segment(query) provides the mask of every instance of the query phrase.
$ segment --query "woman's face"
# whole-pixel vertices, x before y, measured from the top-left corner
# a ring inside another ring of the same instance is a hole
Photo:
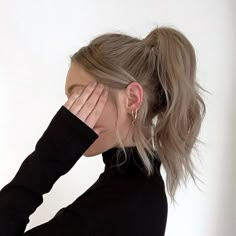
[[[132,141],[132,128],[131,121],[132,123],[131,111],[139,107],[142,95],[142,87],[136,82],[132,82],[128,87],[124,89],[115,90],[113,89],[108,92],[116,93],[118,101],[119,115],[119,119],[117,119],[117,113],[113,104],[109,98],[109,93],[106,103],[100,116],[94,128],[100,128],[101,132],[96,140],[91,145],[86,151],[83,155],[88,157],[100,154],[105,151],[113,147],[118,147],[119,145],[118,141],[116,137],[115,126],[116,119],[117,120],[118,126],[121,138],[125,146],[133,146],[134,144]],[[71,95],[73,91],[79,88],[83,89],[91,82],[96,80],[89,74],[77,63],[72,63],[67,73],[66,81],[65,86],[65,91],[67,98]]]

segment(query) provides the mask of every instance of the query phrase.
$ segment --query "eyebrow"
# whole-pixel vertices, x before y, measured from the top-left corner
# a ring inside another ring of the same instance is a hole
[[[66,91],[65,89],[65,93],[66,95],[68,90],[68,94],[70,94],[74,87],[79,87],[83,88],[86,86],[84,85],[72,84]]]

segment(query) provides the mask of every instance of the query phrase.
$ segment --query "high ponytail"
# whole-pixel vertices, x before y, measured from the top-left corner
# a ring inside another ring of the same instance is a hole
[[[162,94],[162,100],[156,101],[158,109],[156,124],[153,130],[156,148],[160,159],[165,168],[167,175],[167,189],[173,199],[177,188],[181,180],[186,184],[189,173],[194,181],[197,177],[194,172],[196,169],[192,157],[192,150],[199,151],[196,145],[201,142],[198,137],[202,121],[205,115],[206,109],[203,99],[201,98],[199,89],[206,90],[201,87],[196,80],[196,60],[195,51],[192,45],[184,35],[175,29],[167,27],[161,27],[155,29],[149,33],[143,41],[148,46],[156,53],[156,80],[159,85],[156,94]]]

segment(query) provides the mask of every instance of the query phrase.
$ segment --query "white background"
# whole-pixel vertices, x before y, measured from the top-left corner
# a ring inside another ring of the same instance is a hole
[[[121,32],[143,38],[157,25],[172,26],[182,31],[189,39],[195,48],[198,66],[197,73],[198,80],[203,87],[212,93],[204,97],[207,107],[207,113],[203,123],[199,138],[207,144],[201,146],[198,165],[201,179],[204,183],[197,182],[202,191],[197,188],[191,180],[188,184],[187,188],[183,187],[178,190],[176,197],[179,204],[175,207],[169,205],[166,236],[236,236],[236,207],[235,203],[236,193],[236,163],[235,159],[236,149],[236,134],[235,81],[236,51],[236,40],[235,23],[236,5],[234,0],[200,0],[196,1],[184,0],[172,1],[148,0],[144,1],[136,0],[117,1],[107,0],[96,1],[66,0],[43,0],[39,1],[25,0],[0,0],[0,100],[1,104],[0,123],[0,188],[12,180],[24,159],[33,151],[36,143],[56,112],[66,100],[64,92],[65,77],[69,66],[69,56],[86,44],[94,37],[105,32]],[[69,204],[93,184],[105,167],[100,155],[90,158],[82,157],[70,171],[56,182],[50,192],[44,196],[44,201],[30,217],[30,222],[27,226],[27,230],[51,219],[59,209]],[[166,174],[162,168],[163,178]]]

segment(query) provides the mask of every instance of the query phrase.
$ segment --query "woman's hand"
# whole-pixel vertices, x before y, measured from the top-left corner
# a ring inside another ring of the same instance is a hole
[[[108,97],[108,92],[106,88],[102,87],[99,86],[102,84],[95,85],[97,84],[90,83],[83,89],[74,89],[72,94],[68,99],[64,105],[66,108],[80,119],[96,132],[99,136],[100,130],[95,128],[94,130],[94,127],[101,114]]]

